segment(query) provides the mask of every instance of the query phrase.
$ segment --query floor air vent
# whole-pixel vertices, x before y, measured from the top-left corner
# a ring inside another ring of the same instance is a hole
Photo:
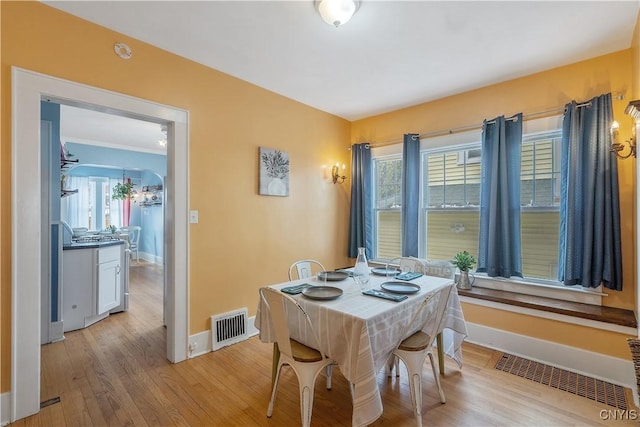
[[[494,368],[515,375],[564,391],[574,394],[623,410],[628,408],[623,387],[614,384],[576,373],[509,354],[504,352]]]
[[[213,316],[211,318],[212,344],[212,350],[214,351],[226,346],[242,341],[248,338],[247,327],[248,310],[246,308]]]

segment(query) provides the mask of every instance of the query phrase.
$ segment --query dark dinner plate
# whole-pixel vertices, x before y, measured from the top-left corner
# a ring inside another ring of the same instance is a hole
[[[305,288],[302,292],[303,295],[308,298],[318,300],[331,300],[340,297],[343,293],[342,289],[330,286],[310,286],[312,287]]]
[[[401,272],[396,268],[392,267],[388,268],[379,267],[377,268],[373,268],[371,271],[373,274],[383,276],[394,276]]]
[[[349,274],[345,272],[339,271],[323,271],[318,273],[319,279],[329,281],[340,281],[345,279],[349,277]]]
[[[412,294],[416,293],[420,291],[420,286],[412,283],[394,281],[384,282],[386,283],[381,284],[381,288],[388,292],[399,294]]]

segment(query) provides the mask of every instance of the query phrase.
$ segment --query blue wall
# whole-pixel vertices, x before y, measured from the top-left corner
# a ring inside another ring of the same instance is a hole
[[[162,234],[154,233],[144,233],[145,228],[153,230],[163,230],[164,224],[164,192],[160,191],[159,197],[162,197],[163,204],[146,207],[141,207],[143,232],[140,239],[140,251],[153,254],[163,259],[164,252],[164,240]],[[161,185],[164,190],[164,185],[163,180],[158,174],[148,171],[144,171],[142,175],[142,186]]]
[[[162,155],[95,146],[70,142],[65,142],[65,148],[80,160],[80,164],[68,173],[75,175],[116,178],[122,178],[123,169],[127,178],[131,178],[135,185],[134,189],[140,193],[143,186],[152,185],[163,185],[163,178],[166,174],[166,156]],[[163,257],[164,236],[163,232],[164,228],[163,205],[146,207],[142,207],[135,203],[131,203],[131,210],[130,225],[138,225],[142,227],[140,239],[139,251],[147,253],[159,259]]]
[[[59,230],[57,222],[60,221],[60,198],[61,188],[60,181],[61,177],[60,164],[60,104],[52,103],[41,101],[41,120],[50,122],[51,126],[51,140],[48,147],[41,147],[42,162],[48,161],[48,168],[43,164],[43,173],[49,172],[49,203],[48,207],[49,219],[49,232],[51,237],[50,258],[50,271],[46,272],[51,276],[50,291],[50,321],[55,322],[59,320],[58,306],[59,294],[59,285],[58,281],[60,260],[61,253],[58,238],[58,234]]]
[[[75,143],[71,141],[65,141],[65,147],[79,159],[81,164],[89,165],[112,166],[120,169],[135,170],[150,170],[162,177],[166,176],[166,155],[139,152],[113,148],[104,147]]]

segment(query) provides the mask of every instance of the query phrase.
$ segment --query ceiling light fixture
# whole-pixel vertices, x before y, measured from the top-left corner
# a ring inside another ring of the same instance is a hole
[[[359,7],[361,1],[357,0],[315,0],[316,7],[323,20],[327,23],[336,27],[344,24],[350,20]]]
[[[160,146],[165,147],[166,147],[167,143],[167,125],[161,125],[161,131],[163,135],[163,139],[162,137],[158,142]]]

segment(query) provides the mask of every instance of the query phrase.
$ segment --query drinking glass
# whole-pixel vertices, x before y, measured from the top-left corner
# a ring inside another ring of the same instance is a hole
[[[370,289],[369,284],[369,276],[365,274],[361,274],[363,275],[354,275],[354,280],[359,287],[361,291],[365,291]]]
[[[327,281],[327,278],[326,271],[319,271],[317,274],[316,279],[318,283],[319,286],[325,286]]]

